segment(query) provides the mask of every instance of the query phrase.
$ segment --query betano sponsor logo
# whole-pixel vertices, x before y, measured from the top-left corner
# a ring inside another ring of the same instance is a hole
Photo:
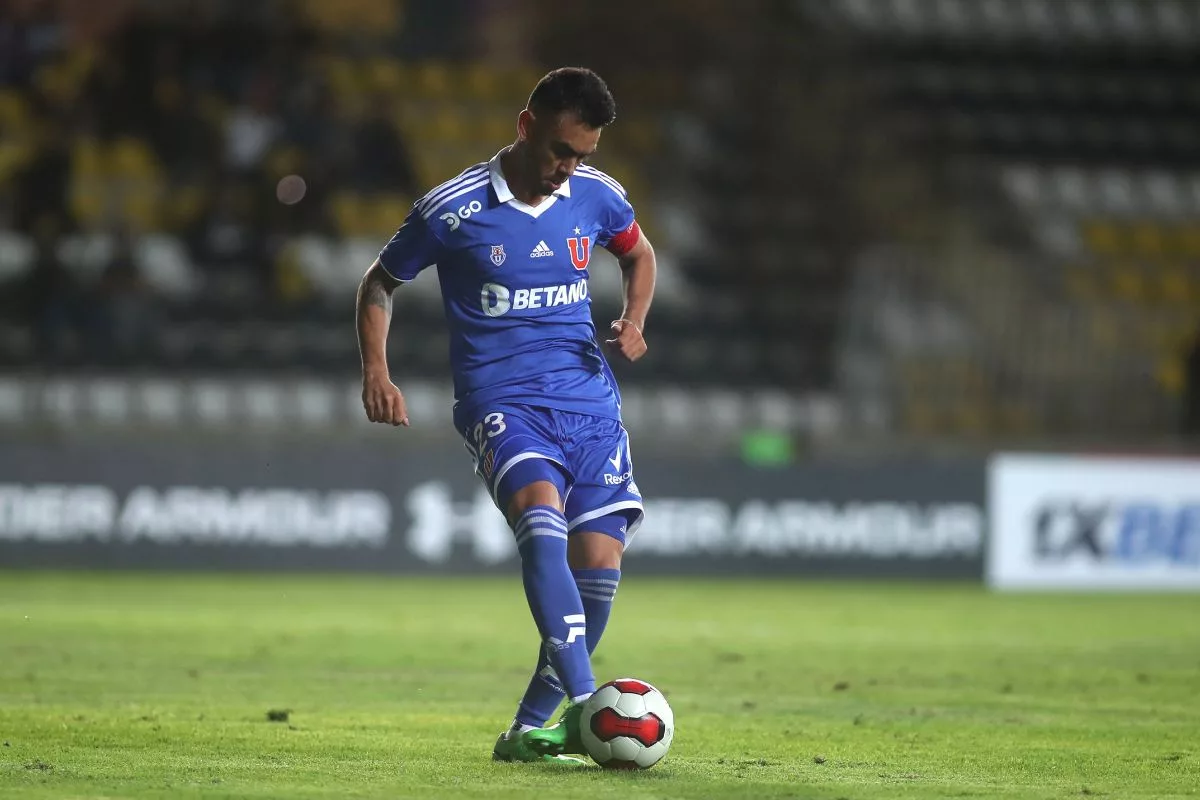
[[[482,286],[480,296],[481,307],[484,313],[491,317],[501,316],[512,310],[526,310],[557,307],[584,302],[588,296],[587,283],[584,279],[570,283],[541,287],[511,289],[501,284],[489,282]]]

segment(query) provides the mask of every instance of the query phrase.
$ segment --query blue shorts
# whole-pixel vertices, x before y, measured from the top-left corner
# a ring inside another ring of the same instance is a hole
[[[587,531],[605,533],[625,542],[635,533],[643,518],[642,499],[634,481],[628,434],[619,420],[520,404],[500,403],[462,432],[477,473],[484,482],[501,512],[506,512],[512,494],[527,484],[535,466],[544,474],[547,461],[562,474],[568,532]]]

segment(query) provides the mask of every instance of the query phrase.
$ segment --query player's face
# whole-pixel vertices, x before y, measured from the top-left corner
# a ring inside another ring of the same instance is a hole
[[[601,133],[600,129],[587,127],[575,114],[565,113],[549,119],[540,119],[531,115],[526,126],[526,135],[531,156],[531,171],[536,169],[535,179],[541,194],[549,195],[559,188],[575,171],[577,167],[596,151]]]

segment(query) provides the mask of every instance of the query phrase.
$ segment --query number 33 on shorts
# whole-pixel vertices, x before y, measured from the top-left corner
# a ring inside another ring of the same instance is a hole
[[[466,437],[465,445],[473,461],[474,470],[482,475],[486,481],[490,482],[495,466],[495,447],[489,447],[490,441],[507,430],[507,425],[503,413],[495,412],[488,414],[469,431]]]

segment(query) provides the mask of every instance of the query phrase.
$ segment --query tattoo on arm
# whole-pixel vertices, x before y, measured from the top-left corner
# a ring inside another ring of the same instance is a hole
[[[362,305],[374,305],[384,310],[390,318],[392,307],[392,293],[395,283],[379,269],[377,268],[369,271],[363,278],[359,288],[359,300]]]

